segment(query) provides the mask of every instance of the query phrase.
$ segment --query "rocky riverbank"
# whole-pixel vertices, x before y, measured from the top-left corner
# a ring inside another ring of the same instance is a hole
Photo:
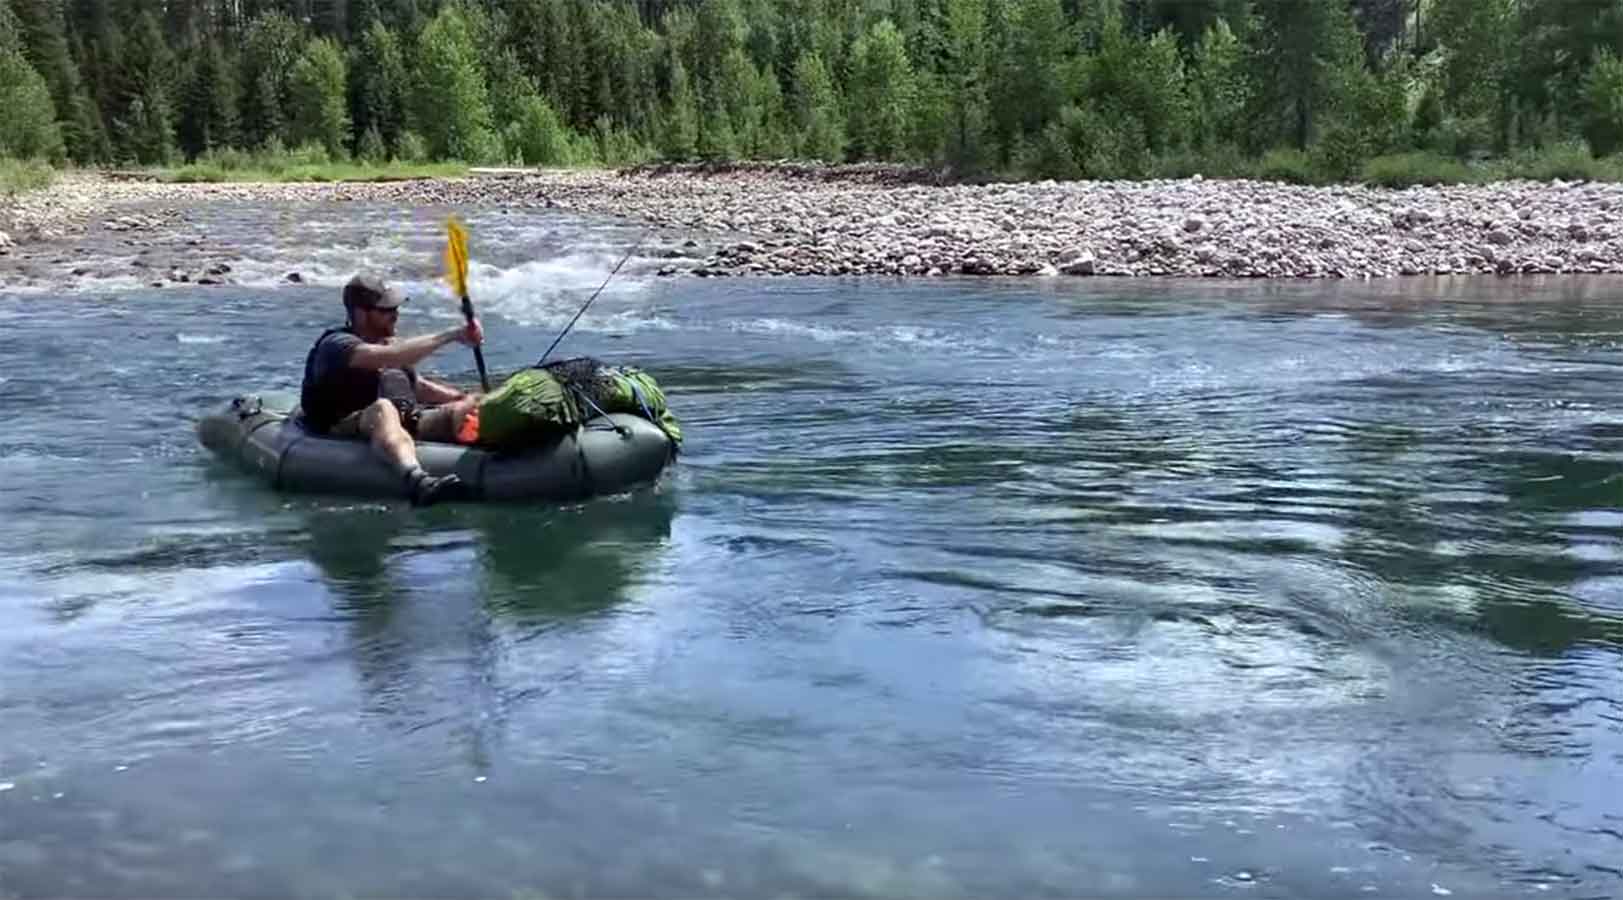
[[[1354,278],[1433,274],[1623,273],[1623,184],[1525,183],[1392,190],[1352,186],[1316,188],[1243,181],[1187,180],[1120,183],[937,184],[915,172],[885,167],[744,166],[721,169],[653,168],[625,172],[565,171],[372,184],[174,185],[77,175],[0,206],[0,275],[25,273],[27,261],[70,253],[73,242],[123,240],[133,246],[168,246],[168,255],[153,281],[229,282],[232,251],[196,236],[164,242],[164,236],[201,204],[241,202],[338,203],[356,201],[473,207],[554,208],[640,220],[694,241],[693,255],[677,251],[659,271],[665,275],[1116,276]]]

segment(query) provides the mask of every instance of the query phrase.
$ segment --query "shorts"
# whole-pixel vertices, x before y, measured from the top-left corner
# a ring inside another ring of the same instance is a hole
[[[450,405],[420,409],[415,426],[407,429],[416,440],[450,443],[455,441],[455,413]],[[369,435],[361,426],[366,410],[359,410],[344,417],[328,430],[328,436],[342,438],[363,438]]]

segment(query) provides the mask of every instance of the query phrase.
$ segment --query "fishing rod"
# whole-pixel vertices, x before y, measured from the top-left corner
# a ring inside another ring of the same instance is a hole
[[[556,347],[603,290],[614,276],[636,251],[648,234],[646,228],[641,234],[635,244],[626,253],[613,268],[603,282],[575,314],[536,363],[537,367],[541,366]]]

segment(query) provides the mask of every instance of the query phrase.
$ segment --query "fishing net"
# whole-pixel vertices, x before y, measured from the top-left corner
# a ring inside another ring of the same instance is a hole
[[[655,379],[642,370],[627,366],[610,366],[590,356],[544,364],[541,368],[552,375],[567,388],[584,414],[603,413],[624,413],[638,415],[659,426],[675,444],[680,445],[682,438],[680,424],[669,408],[665,395]]]

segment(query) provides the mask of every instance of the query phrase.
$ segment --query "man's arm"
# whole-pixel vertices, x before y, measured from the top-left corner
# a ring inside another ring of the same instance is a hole
[[[353,367],[371,370],[412,367],[439,349],[464,338],[468,329],[465,325],[438,333],[401,340],[386,344],[362,343],[355,347],[349,355],[348,364]]]

